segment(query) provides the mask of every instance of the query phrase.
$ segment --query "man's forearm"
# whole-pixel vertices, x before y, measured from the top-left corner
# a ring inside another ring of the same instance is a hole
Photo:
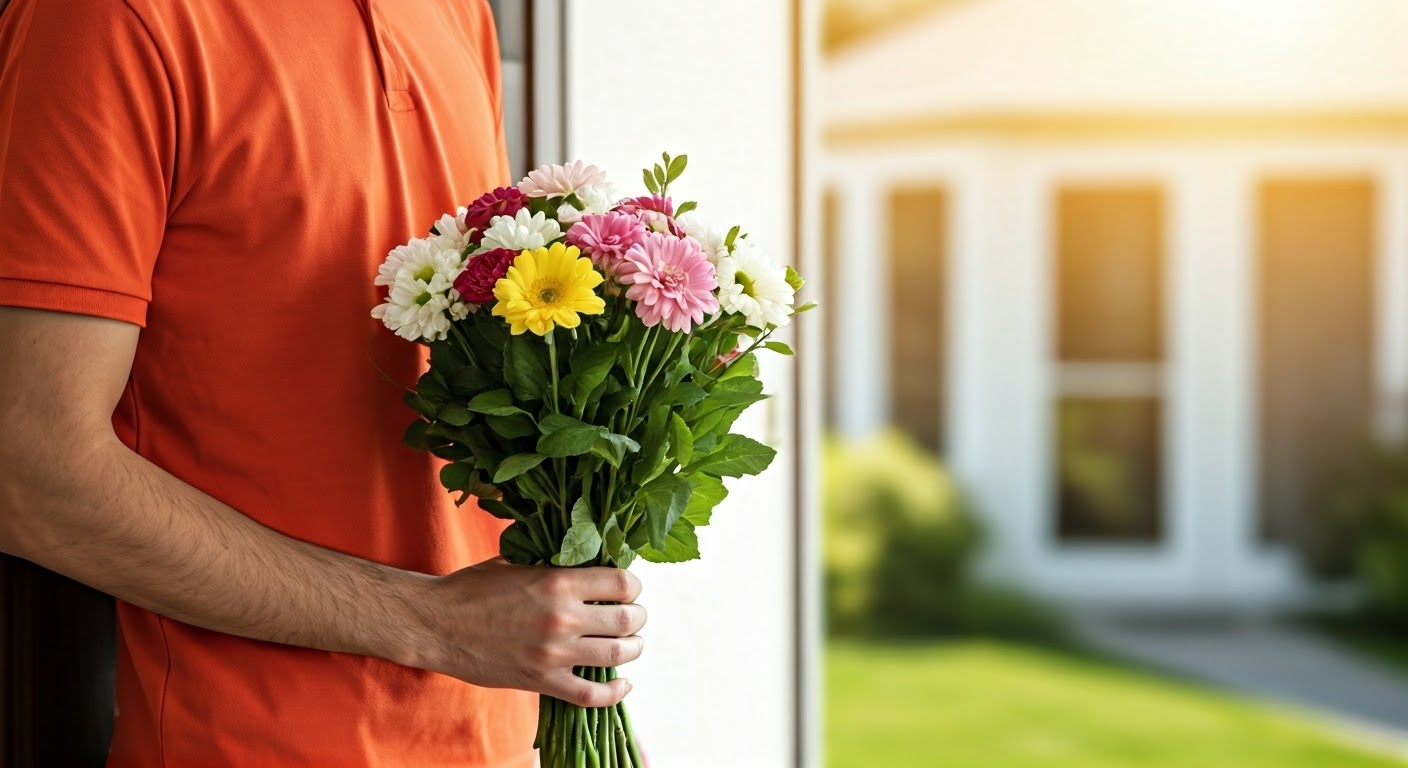
[[[160,614],[198,626],[240,636],[319,649],[375,656],[415,665],[422,620],[417,608],[429,577],[380,565],[295,540],[265,527],[167,473],[126,448],[113,435],[99,436],[75,444],[43,461],[1,450],[6,466],[0,466],[0,548]]]

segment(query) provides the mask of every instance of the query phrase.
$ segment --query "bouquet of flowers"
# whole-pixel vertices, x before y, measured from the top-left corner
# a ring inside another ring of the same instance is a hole
[[[716,229],[695,215],[696,202],[674,205],[668,190],[686,169],[687,157],[666,155],[643,174],[647,195],[619,198],[599,170],[582,162],[540,167],[514,186],[496,189],[434,223],[428,235],[391,250],[375,281],[389,292],[372,314],[399,336],[430,346],[430,367],[404,399],[419,415],[404,434],[407,444],[448,460],[439,477],[445,487],[510,523],[499,540],[502,557],[517,564],[628,567],[638,557],[654,562],[682,562],[700,557],[696,531],[728,493],[722,479],[759,474],[774,460],[775,450],[731,429],[743,410],[764,399],[755,353],[793,354],[787,345],[769,336],[810,305],[793,308],[802,280],[791,267],[773,265],[738,226]],[[543,766],[642,766],[624,706],[588,710],[543,696],[536,743]],[[599,683],[615,678],[614,668],[578,668],[576,674]]]

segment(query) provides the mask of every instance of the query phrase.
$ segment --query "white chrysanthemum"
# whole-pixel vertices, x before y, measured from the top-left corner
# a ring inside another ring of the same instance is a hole
[[[596,167],[579,160],[563,165],[544,165],[532,171],[517,184],[517,188],[527,197],[552,197],[563,196],[606,184],[605,174]]]
[[[557,213],[557,219],[564,226],[568,227],[580,221],[583,216],[590,214],[602,214],[612,209],[616,204],[619,198],[613,188],[608,185],[590,187],[577,191],[576,195],[583,205],[580,209],[566,202],[559,206]]]
[[[481,251],[496,248],[507,248],[513,250],[535,249],[544,247],[561,236],[563,232],[557,221],[548,217],[542,212],[534,214],[526,208],[520,210],[512,217],[506,215],[494,217],[485,231],[481,243]]]
[[[444,214],[434,225],[434,230],[439,233],[428,238],[436,243],[441,247],[446,249],[461,250],[468,244],[470,234],[467,230],[465,222],[466,207],[460,206],[454,214]]]
[[[442,247],[432,239],[418,238],[392,252],[399,260],[386,301],[373,309],[371,314],[399,336],[414,341],[436,341],[448,335],[451,313],[455,304],[464,307],[452,286],[453,280],[463,269],[465,260],[457,250]]]
[[[761,251],[744,240],[737,240],[731,255],[721,258],[716,267],[716,274],[719,285],[719,303],[724,312],[744,315],[750,326],[762,330],[772,326],[782,326],[787,324],[796,292],[787,281],[785,268],[772,265]]]
[[[678,224],[683,227],[687,236],[691,237],[700,243],[702,250],[711,263],[717,268],[722,258],[728,256],[729,251],[725,245],[726,233],[720,229],[710,226],[699,218],[692,210],[677,219]]]

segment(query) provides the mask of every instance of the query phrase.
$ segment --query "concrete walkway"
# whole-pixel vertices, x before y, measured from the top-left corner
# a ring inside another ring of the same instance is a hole
[[[1320,715],[1358,742],[1408,759],[1408,676],[1296,626],[1274,620],[1219,617],[1134,617],[1126,615],[1090,614],[1077,617],[1076,628],[1091,646],[1107,653]]]

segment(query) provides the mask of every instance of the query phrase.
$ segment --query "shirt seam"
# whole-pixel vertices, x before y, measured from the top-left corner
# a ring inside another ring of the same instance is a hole
[[[122,291],[77,284],[75,283],[24,277],[0,276],[0,287],[5,283],[29,284],[35,286],[50,286],[67,289],[105,294],[139,301],[149,305],[152,301],[146,297]]]

